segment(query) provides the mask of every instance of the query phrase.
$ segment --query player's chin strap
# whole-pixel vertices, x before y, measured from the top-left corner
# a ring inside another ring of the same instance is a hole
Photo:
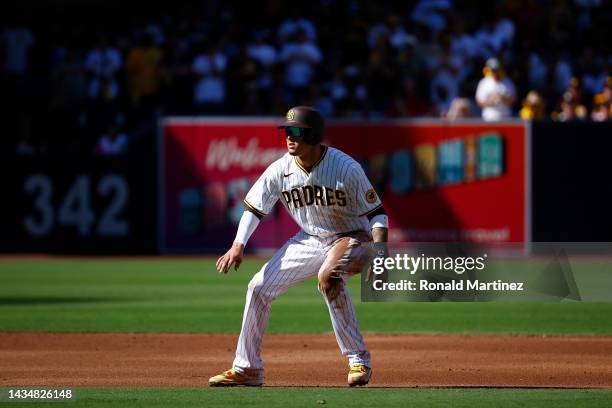
[[[252,234],[254,232],[260,221],[260,220],[256,215],[249,211],[244,211],[242,216],[240,220],[236,236],[234,243],[239,243],[245,245]]]
[[[370,224],[370,229],[379,228],[389,228],[389,224],[387,215],[385,214],[377,214],[377,215],[373,217],[369,220]]]

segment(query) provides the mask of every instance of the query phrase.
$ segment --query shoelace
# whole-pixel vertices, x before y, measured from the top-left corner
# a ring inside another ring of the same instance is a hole
[[[353,372],[355,372],[366,373],[367,371],[366,367],[362,365],[354,365],[356,366],[352,366],[350,371]]]

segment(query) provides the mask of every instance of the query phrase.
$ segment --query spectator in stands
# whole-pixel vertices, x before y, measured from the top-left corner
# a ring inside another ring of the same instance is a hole
[[[454,120],[468,118],[473,117],[473,112],[471,106],[470,100],[467,98],[455,98],[452,102],[445,117],[449,120]]]
[[[13,1],[9,6],[25,12],[19,21],[6,12],[0,19],[9,24],[0,28],[0,102],[6,107],[2,112],[10,139],[4,141],[7,152],[14,150],[26,128],[31,128],[30,142],[38,153],[48,146],[47,151],[92,151],[113,116],[125,112],[132,144],[151,129],[156,106],[131,106],[127,112],[122,96],[142,101],[156,94],[166,114],[194,114],[194,101],[202,113],[266,115],[286,110],[288,104],[309,101],[331,115],[344,117],[393,116],[433,116],[448,109],[447,117],[453,116],[453,95],[470,95],[477,87],[481,61],[492,55],[504,56],[508,75],[520,95],[527,95],[520,117],[541,117],[541,110],[530,103],[532,89],[551,103],[546,114],[564,120],[605,119],[608,114],[601,90],[612,66],[606,39],[612,37],[612,2],[604,0],[479,2],[454,2],[450,0],[420,0],[409,2],[316,2],[303,7],[286,7],[275,1],[262,7],[237,3],[194,2],[189,0],[170,11],[150,7],[134,21],[127,5],[109,4],[98,11],[98,23],[82,18],[83,7],[60,3],[50,26],[29,10],[37,6]],[[482,110],[485,117],[510,117],[512,104],[507,97]],[[153,47],[130,48],[129,38],[137,38],[144,32],[153,39]],[[118,39],[99,45],[90,40],[109,28]],[[214,51],[196,48],[204,39],[218,40]],[[487,76],[488,90],[501,88],[505,79],[495,81]],[[471,99],[474,114],[479,112]],[[252,40],[246,34],[256,32]],[[301,33],[307,39],[298,42]]]
[[[405,76],[402,82],[402,91],[395,99],[394,104],[390,113],[390,117],[410,117],[429,116],[433,115],[432,109],[426,98],[425,98],[419,94],[414,78],[410,76]]]
[[[598,122],[602,122],[610,120],[612,117],[612,104],[608,103],[602,103],[601,101],[597,101],[594,103],[594,107],[591,114],[591,120]]]
[[[593,62],[588,66],[586,71],[582,78],[582,89],[587,95],[594,96],[604,88],[609,74],[605,70],[605,66],[602,58],[598,58],[594,58]]]
[[[468,75],[469,66],[460,54],[455,54],[452,50],[450,39],[446,37],[440,41],[441,45],[436,53],[433,53],[428,60],[430,80],[430,101],[434,105],[436,116],[445,116],[453,100],[459,96],[459,91],[463,80]]]
[[[333,117],[335,113],[334,112],[334,105],[333,101],[329,95],[328,91],[317,84],[313,83],[310,87],[309,93],[309,97],[306,104],[312,106],[316,109],[325,117]]]
[[[529,69],[527,76],[530,89],[534,89],[540,91],[544,91],[547,86],[548,68],[546,62],[540,53],[536,52],[531,52],[529,55],[528,69]]]
[[[581,120],[586,119],[587,115],[587,110],[585,106],[580,103],[576,96],[569,91],[566,91],[563,95],[560,103],[558,111],[553,112],[552,116],[553,120],[564,122],[568,121]]]
[[[420,0],[415,6],[410,17],[414,23],[421,24],[427,27],[433,34],[440,32],[446,27],[447,21],[447,17],[453,6],[452,0]]]
[[[595,100],[597,103],[601,103],[603,104],[612,102],[612,76],[607,76],[605,84],[601,92],[596,95],[595,96]]]
[[[291,41],[301,31],[306,37],[308,42],[314,43],[317,39],[317,33],[316,26],[308,19],[303,17],[303,15],[298,9],[291,7],[291,15],[280,23],[277,33],[279,42],[284,43]]]
[[[194,101],[201,113],[210,114],[223,114],[226,98],[225,79],[224,75],[227,67],[227,59],[224,53],[220,51],[214,43],[209,42],[201,45],[202,52],[195,57],[192,66],[192,70],[196,76],[196,81],[194,89]]]
[[[451,68],[443,68],[439,70],[431,81],[430,88],[430,101],[433,103],[436,115],[443,117],[447,114],[453,100],[457,98],[459,94],[459,84],[458,77]]]
[[[612,113],[612,76],[608,76],[606,80],[605,86],[601,92],[594,96],[593,105],[593,110],[591,114],[591,119],[598,122],[610,120]]]
[[[393,50],[390,44],[387,36],[382,35],[378,37],[376,46],[370,51],[368,64],[366,72],[366,83],[368,91],[368,98],[371,114],[377,115],[388,112],[393,101],[390,96],[396,94],[399,77],[398,67],[394,58]]]
[[[246,46],[242,46],[236,55],[229,60],[227,73],[226,77],[227,81],[227,101],[229,106],[242,112],[249,115],[261,114],[261,104],[258,100],[259,93],[258,92],[257,83],[261,70],[260,64],[253,58],[248,55],[248,51]]]
[[[9,75],[21,76],[26,74],[28,69],[29,55],[30,50],[34,43],[34,35],[30,29],[17,23],[12,23],[5,29],[0,38],[0,49],[4,49],[3,68],[5,73]]]
[[[314,42],[310,40],[306,33],[303,29],[299,29],[295,34],[294,39],[282,46],[280,60],[285,64],[286,105],[295,105],[299,104],[302,98],[306,97],[309,86],[316,73],[316,69],[322,60],[322,54],[318,46]]]
[[[453,54],[461,56],[466,61],[475,57],[478,53],[478,44],[474,36],[466,31],[465,22],[460,19],[456,19],[453,23],[450,29],[450,46]]]
[[[144,100],[149,100],[156,97],[160,90],[161,84],[161,64],[163,55],[161,49],[154,44],[154,38],[151,34],[145,33],[139,45],[131,49],[128,54],[126,60],[126,66],[127,82],[130,96],[134,104],[139,104]]]
[[[269,33],[262,31],[258,31],[253,34],[253,42],[247,46],[247,55],[258,63],[257,76],[255,86],[259,108],[271,106],[273,98],[273,92],[275,84],[274,77],[275,68],[278,61],[278,54],[276,49],[269,41]]]
[[[88,96],[93,99],[114,100],[119,94],[119,85],[117,81],[117,74],[122,65],[122,60],[120,52],[114,47],[110,46],[106,38],[102,38],[94,48],[90,50],[85,59],[85,67],[90,77],[88,88]]]
[[[554,64],[554,91],[558,94],[562,94],[570,85],[572,78],[574,78],[573,71],[570,58],[567,54],[563,53],[556,58],[556,62]]]
[[[563,91],[561,95],[566,99],[571,97],[572,101],[576,104],[581,104],[583,99],[582,94],[582,88],[580,79],[576,77],[572,77],[569,82],[568,87]],[[570,96],[565,95],[566,93]]]
[[[511,117],[512,113],[512,108],[515,98],[515,88],[513,83],[509,78],[505,76],[500,63],[496,58],[491,58],[487,60],[484,70],[484,76],[478,84],[476,92],[476,100],[478,104],[482,109],[482,118],[486,121],[496,121]]]
[[[56,85],[53,105],[57,107],[65,107],[79,102],[87,98],[87,83],[82,58],[76,50],[67,50],[65,57],[57,66],[53,73],[53,77]]]
[[[523,105],[519,113],[520,118],[524,120],[540,120],[545,118],[545,106],[544,101],[540,94],[536,91],[533,90],[528,93],[526,97],[523,101]]]
[[[98,140],[96,147],[96,154],[103,156],[114,156],[124,154],[127,152],[128,146],[128,138],[126,134],[119,131],[119,127],[114,124],[108,127],[107,132],[102,135]]]
[[[274,46],[270,44],[268,39],[269,33],[262,31],[257,31],[253,33],[253,42],[247,46],[247,52],[248,56],[254,59],[263,67],[269,68],[274,66],[277,62],[278,58],[277,52]]]
[[[28,134],[27,133],[22,136],[17,145],[15,149],[15,153],[19,156],[34,156],[37,152],[36,148],[31,142]]]

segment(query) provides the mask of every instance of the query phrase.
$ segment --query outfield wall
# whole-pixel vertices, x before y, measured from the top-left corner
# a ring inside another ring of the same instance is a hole
[[[527,124],[517,121],[500,124],[486,124],[479,121],[452,123],[435,120],[405,120],[386,122],[330,122],[326,141],[358,158],[382,197],[391,218],[392,241],[418,241],[463,240],[484,242],[559,241],[571,242],[612,241],[612,194],[611,185],[612,123],[583,122],[563,123],[546,122]],[[116,158],[98,157],[18,156],[4,152],[0,160],[3,196],[0,218],[0,252],[97,253],[124,254],[151,253],[218,253],[230,244],[243,209],[241,200],[250,186],[268,164],[284,153],[283,135],[275,128],[276,120],[244,118],[180,118],[165,118],[160,121],[157,155],[133,153]],[[249,246],[258,250],[277,247],[298,229],[283,209],[277,208],[261,223]]]
[[[0,218],[2,229],[0,236],[0,251],[5,252],[20,252],[138,254],[157,252],[157,237],[156,162],[153,155],[133,154],[117,157],[81,157],[59,156],[29,157],[3,157],[0,163],[0,174],[4,196]]]

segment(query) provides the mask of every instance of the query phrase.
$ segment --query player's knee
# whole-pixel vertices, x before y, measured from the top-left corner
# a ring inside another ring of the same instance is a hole
[[[260,295],[262,291],[262,286],[263,288],[262,282],[255,277],[249,282],[248,287],[248,291],[253,294],[256,295]]]

